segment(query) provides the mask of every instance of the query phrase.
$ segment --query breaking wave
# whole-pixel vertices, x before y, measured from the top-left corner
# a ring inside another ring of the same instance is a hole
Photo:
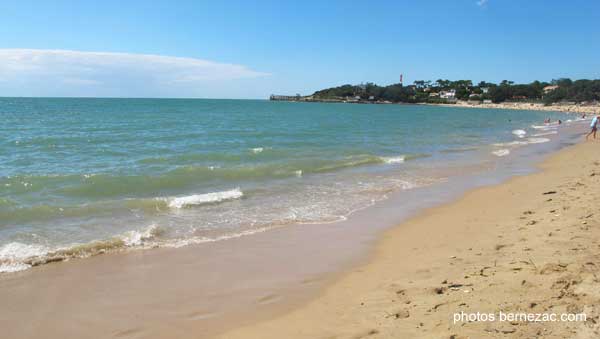
[[[510,150],[506,149],[502,149],[494,151],[491,153],[499,157],[506,156],[510,154]]]
[[[238,188],[226,191],[215,192],[185,196],[167,199],[169,208],[174,208],[178,208],[176,209],[187,207],[214,203],[241,198],[245,194]]]
[[[526,131],[521,129],[516,129],[518,130],[513,130],[512,133],[513,134],[520,138],[523,138],[527,133]]]
[[[528,138],[528,143],[531,144],[535,144],[548,142],[551,140],[547,138],[541,138],[537,137],[539,138]]]
[[[399,156],[395,157],[382,157],[383,162],[387,164],[393,164],[404,163],[405,161],[405,156]]]

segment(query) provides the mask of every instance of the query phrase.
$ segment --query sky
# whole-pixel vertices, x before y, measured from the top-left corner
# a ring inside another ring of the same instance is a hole
[[[185,1],[112,1],[51,1],[3,0],[0,5],[0,96],[177,97],[210,98],[266,98],[271,94],[310,94],[319,89],[351,83],[374,82],[381,85],[396,84],[401,73],[406,84],[416,80],[463,79],[492,81],[511,80],[519,83],[558,78],[600,78],[600,1],[506,0],[403,1],[399,0],[346,1]]]

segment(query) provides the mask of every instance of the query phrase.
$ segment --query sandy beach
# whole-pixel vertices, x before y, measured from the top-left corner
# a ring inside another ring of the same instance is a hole
[[[584,113],[588,115],[593,114],[600,114],[600,105],[595,104],[591,105],[571,104],[573,103],[564,104],[558,103],[551,105],[546,105],[538,103],[512,102],[474,104],[467,101],[459,101],[455,104],[432,104],[435,105],[450,107],[464,107],[481,108],[500,109],[523,110],[545,111],[552,112],[562,112],[582,114]]]
[[[455,202],[431,209],[385,233],[367,263],[350,271],[328,287],[320,296],[302,307],[271,319],[225,333],[222,338],[469,338],[496,337],[521,338],[597,338],[600,334],[600,299],[598,273],[600,262],[600,222],[598,208],[600,173],[600,142],[589,141],[563,150],[543,162],[538,173],[513,179],[503,184],[471,191]],[[576,317],[577,321],[500,321],[500,314],[522,313]],[[496,314],[496,321],[471,321],[454,318],[462,312],[466,314]]]

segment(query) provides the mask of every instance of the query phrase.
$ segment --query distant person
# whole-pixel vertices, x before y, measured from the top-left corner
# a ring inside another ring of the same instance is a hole
[[[590,123],[591,130],[586,136],[586,140],[588,140],[589,136],[593,134],[593,138],[596,139],[596,134],[600,118],[597,114],[592,120],[591,125]]]
[[[558,125],[562,124],[562,122],[559,118],[558,123]]]
[[[586,118],[586,114],[584,113],[583,113],[581,118],[584,119]]]

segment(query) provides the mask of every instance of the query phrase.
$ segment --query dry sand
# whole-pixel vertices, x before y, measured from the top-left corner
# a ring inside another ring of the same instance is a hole
[[[569,113],[583,114],[584,113],[588,115],[596,114],[600,114],[600,105],[593,105],[569,104],[558,103],[548,106],[536,103],[514,102],[490,103],[483,104],[475,103],[471,103],[467,101],[459,101],[455,104],[430,104],[435,105],[451,107],[460,107],[483,108],[502,109],[523,110],[546,111],[557,112],[557,111]]]
[[[478,338],[487,337],[526,338],[600,338],[600,202],[600,142],[589,141],[561,151],[540,165],[542,171],[528,176],[515,178],[504,184],[471,191],[455,202],[431,209],[385,233],[366,264],[343,275],[314,300],[297,309],[269,320],[233,330],[222,335],[223,338]],[[468,322],[453,323],[453,313],[512,313],[519,312],[552,314],[585,313],[586,322],[526,322],[522,321]]]

